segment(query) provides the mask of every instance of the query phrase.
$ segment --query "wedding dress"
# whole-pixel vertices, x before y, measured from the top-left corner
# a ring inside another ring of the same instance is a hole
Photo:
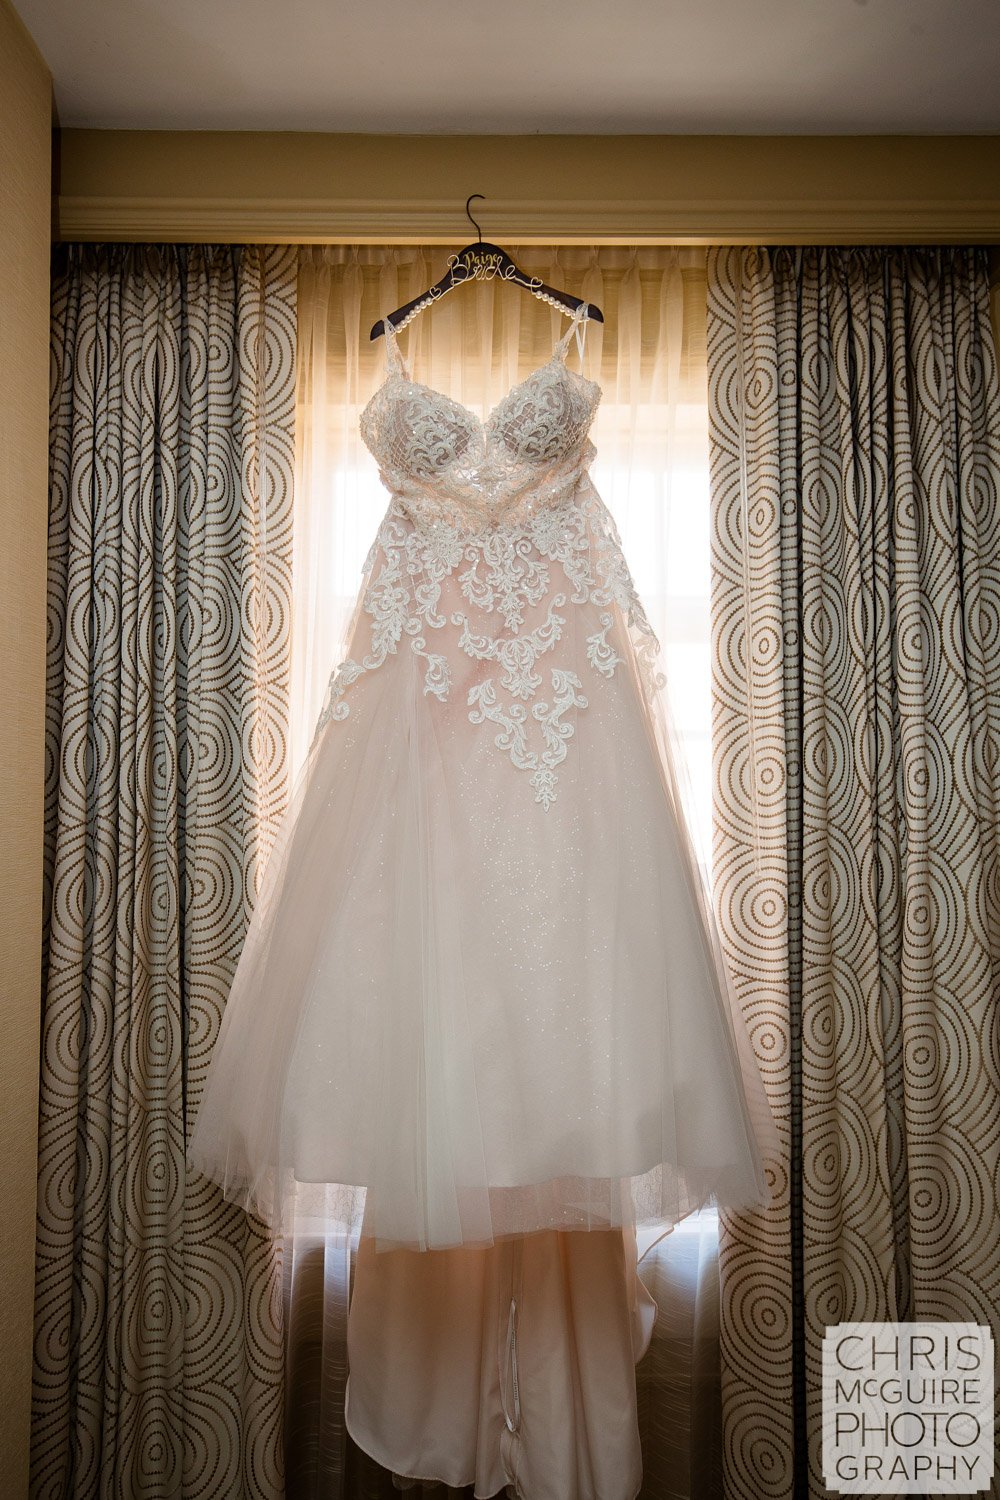
[[[570,339],[584,327],[585,304],[544,364],[511,389],[485,418],[411,377],[392,331],[386,333],[387,373],[361,413],[360,428],[391,498],[366,560],[345,658],[337,667],[264,876],[225,1008],[187,1159],[272,1225],[288,1220],[297,1182],[323,1183],[326,1221],[373,1238],[378,1249],[486,1246],[522,1232],[670,1225],[705,1204],[744,1205],[769,1201],[761,1156],[774,1146],[774,1127],[748,1033],[728,980],[712,908],[687,826],[656,638],[638,597],[614,522],[588,475],[595,449],[589,435],[602,389],[566,363]]]
[[[349,1320],[348,1427],[363,1447],[399,1474],[554,1500],[631,1500],[641,1480],[633,1366],[651,1336],[652,1304],[636,1273],[636,1225],[671,1226],[704,1204],[751,1205],[770,1201],[762,1158],[777,1142],[754,1052],[729,984],[707,888],[687,826],[657,640],[637,594],[614,522],[589,477],[600,388],[565,362],[574,331],[582,348],[584,305],[546,362],[509,391],[485,418],[412,377],[387,324],[387,373],[362,412],[359,426],[391,498],[366,560],[344,659],[333,673],[313,741],[268,863],[230,992],[188,1151],[188,1162],[275,1227],[289,1221],[299,1184],[322,1184],[322,1225],[360,1236]]]

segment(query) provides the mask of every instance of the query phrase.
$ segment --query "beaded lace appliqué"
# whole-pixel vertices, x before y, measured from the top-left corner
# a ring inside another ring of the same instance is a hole
[[[448,646],[498,669],[467,690],[470,722],[496,726],[495,743],[516,768],[529,772],[536,799],[546,810],[556,798],[556,769],[565,759],[576,713],[589,705],[578,675],[546,657],[558,650],[570,607],[597,606],[597,628],[586,637],[586,656],[597,677],[611,677],[623,659],[608,637],[615,620],[608,606],[616,604],[633,635],[643,686],[650,696],[665,682],[655,663],[660,649],[632,581],[613,519],[585,475],[595,452],[588,436],[601,388],[568,370],[562,360],[576,319],[549,361],[508,393],[485,421],[441,393],[409,380],[393,335],[388,336],[389,374],[361,415],[361,432],[393,497],[366,559],[364,609],[371,621],[370,649],[359,661],[349,657],[335,668],[315,731],[350,714],[345,694],[359,677],[380,667],[408,636],[411,650],[424,660],[423,692],[446,702],[454,681]],[[472,611],[497,623],[490,631],[461,611],[440,609],[444,582],[453,578]],[[546,611],[542,620],[525,630],[526,613],[539,606]]]

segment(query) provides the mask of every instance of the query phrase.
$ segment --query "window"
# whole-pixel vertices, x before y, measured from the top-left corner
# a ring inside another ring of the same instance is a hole
[[[670,705],[684,751],[692,832],[707,869],[712,817],[709,524],[704,259],[702,251],[514,247],[516,262],[549,282],[595,302],[605,311],[605,325],[589,325],[582,369],[603,386],[592,436],[598,451],[591,476],[616,520],[635,582],[663,646]],[[295,774],[304,760],[331,670],[343,657],[364,561],[388,501],[375,464],[358,437],[359,412],[383,375],[384,343],[369,339],[369,329],[382,313],[405,303],[439,276],[445,253],[437,247],[322,247],[305,256],[300,285],[299,448],[296,503],[293,641],[292,763]],[[485,413],[505,390],[547,358],[563,324],[561,316],[520,290],[486,284],[456,291],[413,321],[401,336],[415,376]],[[572,345],[569,363],[580,359]]]

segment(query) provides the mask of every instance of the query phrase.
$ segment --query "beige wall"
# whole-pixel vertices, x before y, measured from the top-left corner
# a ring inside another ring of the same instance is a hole
[[[1000,137],[381,136],[324,134],[65,130],[61,135],[58,232],[65,239],[272,240],[462,241],[468,229],[463,203],[473,191],[486,197],[476,205],[485,236],[508,241],[877,243],[910,242],[1000,242]]]
[[[0,373],[0,697],[6,730],[0,765],[0,1118],[0,1266],[0,1491],[12,1500],[27,1493],[34,1259],[41,898],[47,468],[51,109],[49,72],[7,0],[0,0]]]

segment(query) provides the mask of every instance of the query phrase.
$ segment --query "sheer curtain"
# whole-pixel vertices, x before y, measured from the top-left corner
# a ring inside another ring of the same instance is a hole
[[[712,820],[709,517],[705,253],[699,249],[515,246],[510,251],[523,269],[600,306],[606,322],[588,324],[583,357],[573,345],[568,360],[604,388],[592,436],[598,451],[591,475],[617,521],[633,575],[663,647],[672,713],[684,746],[690,822],[707,870]],[[300,252],[291,727],[292,779],[305,758],[331,670],[342,656],[365,557],[389,498],[358,435],[359,412],[384,375],[385,341],[369,339],[371,325],[439,279],[447,251],[434,245],[305,247]],[[640,1243],[644,1275],[661,1308],[653,1343],[638,1371],[647,1494],[661,1497],[715,1494],[719,1423],[717,1226],[713,1214],[702,1214],[654,1245]],[[284,1258],[288,1340],[288,1489],[290,1497],[392,1494],[392,1480],[351,1446],[343,1427],[344,1344],[352,1247],[324,1230],[321,1192],[302,1191],[299,1225]],[[485,415],[510,387],[547,359],[566,324],[563,315],[516,287],[488,280],[458,289],[412,322],[400,338],[415,377]]]

